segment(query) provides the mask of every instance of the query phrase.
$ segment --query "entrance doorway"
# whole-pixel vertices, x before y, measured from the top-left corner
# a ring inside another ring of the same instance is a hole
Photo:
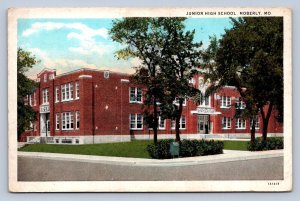
[[[40,132],[41,130],[40,136],[43,137],[49,137],[50,135],[50,122],[49,118],[50,114],[49,116],[50,113],[42,113],[40,117]]]
[[[210,130],[210,128],[209,115],[198,115],[198,133],[203,134],[208,134]]]

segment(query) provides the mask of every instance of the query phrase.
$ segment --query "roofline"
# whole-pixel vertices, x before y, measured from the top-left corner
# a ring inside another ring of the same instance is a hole
[[[110,71],[109,69],[105,70],[96,69],[86,68],[81,68],[79,69],[78,69],[67,72],[57,75],[56,74],[56,79],[57,77],[61,77],[67,75],[68,75],[79,72],[84,71],[100,72],[103,72],[108,71],[113,74],[125,75],[129,76],[132,74],[120,72]],[[41,72],[37,74],[38,76],[43,73],[43,72],[47,70],[53,72],[54,72],[57,70],[55,69],[44,68]]]

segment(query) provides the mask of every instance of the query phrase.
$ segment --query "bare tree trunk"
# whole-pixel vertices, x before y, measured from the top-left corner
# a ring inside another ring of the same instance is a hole
[[[253,143],[255,139],[255,126],[256,122],[255,118],[256,120],[255,115],[253,115],[251,119],[252,124],[251,129],[251,143]]]
[[[157,133],[158,121],[158,117],[157,106],[156,97],[154,97],[154,101],[153,105],[154,107],[153,116],[154,114],[153,125],[154,142],[156,145],[157,141]]]
[[[272,113],[273,105],[272,103],[269,103],[267,114],[265,116],[265,113],[262,106],[260,109],[262,118],[263,122],[262,120],[263,125],[262,134],[262,141],[265,142],[266,142],[267,139],[268,125],[271,114]]]
[[[180,122],[182,111],[183,106],[181,105],[183,105],[183,101],[182,98],[179,98],[179,104],[176,116],[175,123],[176,137],[176,141],[180,141],[181,140],[180,137]]]

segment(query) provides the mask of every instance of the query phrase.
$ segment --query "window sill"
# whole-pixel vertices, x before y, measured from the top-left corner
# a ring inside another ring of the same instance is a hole
[[[224,130],[230,130],[232,128],[221,128]]]
[[[143,130],[143,128],[130,128],[130,130]]]
[[[134,102],[130,101],[129,103],[134,104],[142,104],[142,102]]]
[[[236,130],[245,130],[247,128],[236,128]]]
[[[67,100],[63,100],[61,101],[62,103],[65,102],[70,102],[74,100],[75,99],[71,99]]]
[[[221,109],[229,109],[231,107],[220,106]]]

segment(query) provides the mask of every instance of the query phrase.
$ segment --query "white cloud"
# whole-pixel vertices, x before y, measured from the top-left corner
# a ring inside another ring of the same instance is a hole
[[[84,35],[92,37],[97,36],[104,37],[102,38],[107,38],[108,36],[108,31],[106,28],[94,29],[91,28],[84,24],[80,23],[64,23],[46,22],[42,23],[40,22],[36,22],[38,23],[33,23],[31,27],[30,28],[23,31],[22,36],[27,37],[35,33],[37,33],[44,30],[47,31],[57,30],[60,29],[65,28],[70,29],[74,29],[79,31]]]
[[[108,38],[108,30],[105,28],[93,29],[84,24],[80,23],[62,23],[48,22],[42,23],[38,22],[33,24],[30,28],[23,31],[22,36],[27,37],[39,32],[44,31],[49,31],[63,29],[70,29],[75,31],[70,32],[67,36],[68,39],[75,39],[79,41],[79,46],[73,46],[68,48],[71,52],[80,54],[85,55],[97,54],[98,55],[103,55],[104,53],[112,50],[112,46],[108,45],[104,45],[104,44],[96,41],[96,36],[106,39]]]

